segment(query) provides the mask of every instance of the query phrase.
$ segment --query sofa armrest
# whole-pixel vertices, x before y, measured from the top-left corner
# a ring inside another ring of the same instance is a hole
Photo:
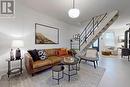
[[[24,54],[25,58],[25,66],[27,70],[28,73],[33,74],[33,61],[31,55],[28,53],[26,53]]]

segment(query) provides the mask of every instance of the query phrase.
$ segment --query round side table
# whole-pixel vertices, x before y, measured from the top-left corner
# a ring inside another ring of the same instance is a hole
[[[78,65],[78,60],[77,59],[73,59],[75,60],[70,62],[69,60],[68,62],[64,60],[60,62],[62,63],[61,64],[69,66],[68,67],[68,73],[63,73],[66,75],[68,75],[68,81],[70,82],[71,75],[72,76],[77,75],[78,74],[77,70],[78,72],[77,63]],[[77,72],[73,74],[70,73],[73,71]],[[74,69],[73,67],[74,65],[75,67]],[[72,67],[72,70],[71,68]]]
[[[57,66],[53,66],[52,69],[52,79],[57,80],[58,81],[58,85],[59,84],[59,80],[63,78],[64,76],[64,66],[60,65],[55,65]],[[58,73],[58,77],[54,75],[56,74],[53,73]],[[63,76],[60,76],[60,72],[62,75]]]
[[[22,59],[24,58],[18,58],[20,59],[12,60],[8,59],[6,60],[8,63],[8,73],[7,71],[8,77],[12,74],[17,74],[18,73],[22,74]],[[11,67],[11,61],[13,63],[15,61],[20,61],[19,66],[20,67],[12,68]]]

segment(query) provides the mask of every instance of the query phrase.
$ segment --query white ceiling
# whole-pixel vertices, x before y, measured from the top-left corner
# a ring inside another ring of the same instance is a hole
[[[79,17],[80,18],[72,19],[68,17],[68,13],[67,13],[70,8],[72,8],[72,0],[23,0],[25,4],[26,4],[30,7],[33,8],[33,9],[48,15],[53,17],[57,19],[65,22],[70,24],[79,25],[79,23],[85,22],[86,21],[90,19],[91,17],[102,14],[102,13],[109,12],[113,10],[119,10],[120,14],[119,14],[120,16],[116,22],[115,24],[114,22],[114,27],[120,27],[125,26],[125,24],[130,22],[130,0],[75,0],[76,5],[76,9],[77,8],[79,9],[81,13]]]

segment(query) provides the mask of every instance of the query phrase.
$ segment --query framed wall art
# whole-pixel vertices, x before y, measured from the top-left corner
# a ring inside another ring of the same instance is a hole
[[[50,26],[41,24],[35,23],[35,44],[59,44],[59,28],[57,28]]]

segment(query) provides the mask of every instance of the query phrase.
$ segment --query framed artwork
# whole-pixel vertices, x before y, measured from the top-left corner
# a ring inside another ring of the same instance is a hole
[[[59,44],[59,28],[57,28],[50,26],[41,24],[35,23],[35,44]]]

